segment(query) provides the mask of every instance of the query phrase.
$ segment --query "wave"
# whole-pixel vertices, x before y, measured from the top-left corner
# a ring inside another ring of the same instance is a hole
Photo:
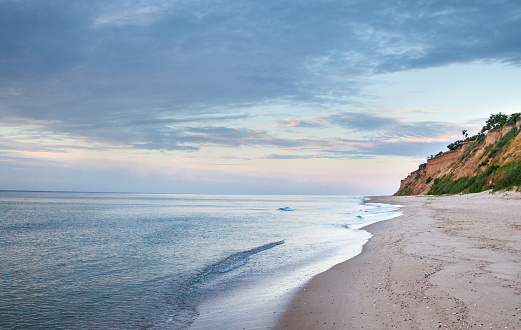
[[[181,329],[188,328],[195,320],[199,314],[196,307],[203,295],[204,285],[222,275],[246,264],[251,256],[285,243],[285,240],[273,242],[244,251],[238,252],[231,255],[214,264],[207,266],[185,283],[183,293],[177,297],[176,302],[173,303],[174,309],[172,314],[166,322],[167,327],[172,327]],[[159,326],[161,329],[165,324]]]
[[[205,268],[200,276],[204,276],[209,275],[216,273],[225,273],[235,269],[245,264],[249,259],[253,255],[263,251],[285,243],[286,241],[282,240],[263,245],[252,249],[236,253],[235,253],[215,264],[209,266]]]

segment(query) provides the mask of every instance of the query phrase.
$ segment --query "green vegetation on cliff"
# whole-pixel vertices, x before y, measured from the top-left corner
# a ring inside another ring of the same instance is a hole
[[[463,177],[454,181],[447,175],[433,181],[435,181],[428,194],[431,195],[456,194],[461,193],[478,193],[483,191],[492,189],[494,191],[510,189],[516,186],[521,188],[521,162],[517,162],[502,166],[491,165],[482,173],[473,177]]]

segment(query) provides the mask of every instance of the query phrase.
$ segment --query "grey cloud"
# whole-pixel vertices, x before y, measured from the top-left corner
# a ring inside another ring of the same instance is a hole
[[[158,118],[156,119],[146,118],[146,116],[142,116],[142,118],[138,118],[130,120],[125,123],[125,126],[144,126],[148,125],[155,126],[160,126],[176,124],[182,124],[198,122],[204,123],[221,122],[221,123],[230,120],[245,119],[251,116],[246,114],[242,114],[240,115],[218,116],[207,117],[209,116],[201,117],[185,117],[180,119],[166,118]]]
[[[268,159],[282,160],[299,159],[313,159],[318,157],[315,155],[288,155],[276,154],[272,154],[265,157],[263,158]]]
[[[377,141],[365,143],[352,150],[337,150],[333,149],[329,150],[322,150],[320,154],[317,155],[313,158],[342,159],[372,159],[378,156],[393,156],[416,157],[426,157],[439,151],[446,150],[446,143],[434,142],[392,142],[383,140],[381,141]]]
[[[352,150],[337,150],[333,149],[329,150],[324,150],[315,158],[342,159],[372,159],[378,156],[393,156],[416,157],[426,157],[437,152],[446,150],[447,143],[433,142],[400,142],[376,141],[371,143],[365,143]]]
[[[322,150],[319,154],[297,155],[273,154],[264,157],[267,159],[283,160],[300,159],[335,159],[339,160],[352,159],[362,159],[373,158],[375,156],[361,150]]]
[[[189,128],[179,136],[179,140],[184,142],[191,143],[213,144],[216,145],[230,147],[247,146],[270,147],[291,148],[315,145],[322,145],[327,142],[316,140],[302,138],[298,139],[275,137],[265,131],[253,130],[245,128],[213,127],[199,127],[197,128]]]
[[[316,120],[296,119],[277,119],[275,120],[280,123],[275,127],[301,128],[320,128],[325,127],[325,123]]]
[[[199,150],[204,146],[236,147],[245,146],[290,148],[308,146],[314,144],[321,144],[321,142],[307,139],[293,139],[274,137],[265,131],[253,130],[245,128],[218,127],[210,126],[202,126],[200,127],[189,127],[174,129],[166,129],[155,131],[143,131],[138,135],[136,131],[133,135],[123,136],[111,136],[105,135],[105,137],[115,143],[127,144],[134,148],[141,149],[175,150],[190,151],[195,151]]]
[[[366,151],[368,153],[372,155],[398,156],[421,157],[427,157],[431,154],[435,154],[440,151],[445,151],[448,149],[446,147],[447,143],[443,143],[437,142],[434,143],[430,142],[401,142],[393,143],[385,142],[381,142],[373,145],[368,145]]]
[[[157,150],[165,150],[172,151],[174,150],[190,152],[199,151],[200,149],[199,147],[178,145],[176,140],[172,141],[168,139],[163,139],[158,142],[148,142],[135,144],[131,146],[136,149]]]
[[[374,113],[351,113],[346,112],[324,117],[332,124],[357,132],[365,133],[370,132],[374,132],[378,133],[376,140],[383,140],[412,137],[429,137],[431,138],[453,133],[458,131],[461,127],[445,122],[421,121],[412,122],[404,121],[398,118],[390,117]],[[367,140],[367,135],[364,135],[364,140]]]
[[[88,14],[89,8],[78,3],[71,2],[66,5],[57,1],[1,1],[0,6],[0,59],[0,70],[5,78],[30,79],[35,78],[40,79],[69,70],[72,66],[85,60],[85,46],[89,44],[84,33],[84,27],[88,22],[89,18]],[[64,7],[71,9],[64,11]]]
[[[90,1],[89,5],[60,1],[47,2],[33,1],[11,2],[2,2],[5,26],[2,42],[7,44],[3,69],[18,69],[28,63],[39,64],[31,69],[44,68],[68,69],[67,63],[87,68],[93,78],[108,73],[114,75],[157,80],[154,90],[159,92],[168,85],[180,89],[185,94],[200,86],[215,96],[233,87],[239,89],[235,96],[277,96],[303,92],[309,93],[308,88],[319,88],[318,84],[305,80],[317,72],[331,74],[338,69],[339,74],[374,71],[394,71],[468,60],[493,59],[515,62],[519,60],[519,4],[514,1],[461,3],[452,1],[424,2],[410,1],[392,2],[370,1],[289,1],[273,3],[210,1],[172,3],[154,2],[156,9],[149,13],[145,24],[135,24],[140,19],[128,14],[131,10],[126,2],[113,2],[109,9],[105,2]],[[105,17],[127,17],[128,24],[117,19],[115,24],[95,24]],[[263,94],[254,92],[259,87]]]
[[[181,131],[185,117],[209,114],[235,115],[235,105],[252,105],[268,100],[280,99],[315,104],[318,112],[330,105],[353,102],[366,77],[374,73],[399,71],[481,60],[521,65],[521,4],[517,1],[368,1],[364,0],[288,1],[267,2],[249,1],[138,1],[131,4],[127,1],[87,1],[0,1],[0,117],[13,116],[55,122],[50,129],[57,132],[154,148],[179,147],[176,143],[205,142],[204,137],[219,137],[219,132],[201,131],[202,137],[179,135],[168,130],[174,125]],[[443,124],[406,124],[395,119],[366,114],[346,114],[329,118],[334,124],[362,131],[384,130],[390,136],[414,135],[443,130]],[[234,146],[233,134],[247,134],[239,139],[243,143],[266,142],[282,146],[301,145],[305,142],[256,135],[252,132],[223,132],[222,141]],[[315,123],[301,121],[299,128]]]
[[[452,141],[440,142],[422,142],[421,139],[439,139],[460,131],[461,127],[450,124],[438,122],[405,122],[376,115],[350,114],[344,114],[331,117],[331,124],[341,124],[352,129],[366,131],[371,129],[380,132],[372,138],[365,136],[361,139],[355,138],[335,138],[313,139],[306,138],[292,139],[273,136],[264,131],[257,131],[241,128],[209,127],[188,129],[178,140],[188,143],[194,143],[213,144],[225,146],[242,146],[246,145],[263,147],[263,146],[283,148],[311,148],[319,153],[312,156],[274,154],[267,157],[271,159],[295,159],[300,157],[309,158],[370,158],[377,155],[412,156],[427,156],[426,150],[435,153],[441,150],[446,150],[446,145]],[[349,146],[349,150],[339,150],[339,145]],[[358,119],[343,121],[338,119],[353,118]],[[411,139],[419,141],[410,143]]]
[[[387,117],[382,116],[377,114],[359,113],[341,113],[339,114],[330,116],[329,119],[331,123],[342,127],[351,129],[364,131],[373,130],[379,130],[392,128],[396,126],[398,122],[395,118]]]

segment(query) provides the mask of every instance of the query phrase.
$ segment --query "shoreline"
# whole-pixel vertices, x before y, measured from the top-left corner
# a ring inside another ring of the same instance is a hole
[[[276,329],[432,329],[505,328],[521,330],[521,194],[512,192],[491,194],[485,193],[439,197],[429,196],[395,197],[370,197],[370,202],[402,205],[402,216],[372,224],[363,228],[374,235],[364,247],[362,253],[312,278],[296,295],[279,320]]]

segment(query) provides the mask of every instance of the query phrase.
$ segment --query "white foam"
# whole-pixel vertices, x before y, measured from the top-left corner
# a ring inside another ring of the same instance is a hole
[[[295,292],[314,276],[361,253],[363,246],[372,236],[368,231],[358,229],[373,223],[393,218],[402,214],[397,211],[398,207],[384,204],[368,203],[359,205],[359,211],[353,210],[346,218],[346,223],[342,225],[328,226],[319,229],[315,227],[304,230],[294,237],[287,239],[284,244],[254,256],[243,266],[233,289],[221,291],[218,295],[204,302],[198,308],[201,313],[190,328],[196,329],[205,329],[211,326],[215,328],[237,329],[250,328],[273,328],[285,306],[289,304]]]

